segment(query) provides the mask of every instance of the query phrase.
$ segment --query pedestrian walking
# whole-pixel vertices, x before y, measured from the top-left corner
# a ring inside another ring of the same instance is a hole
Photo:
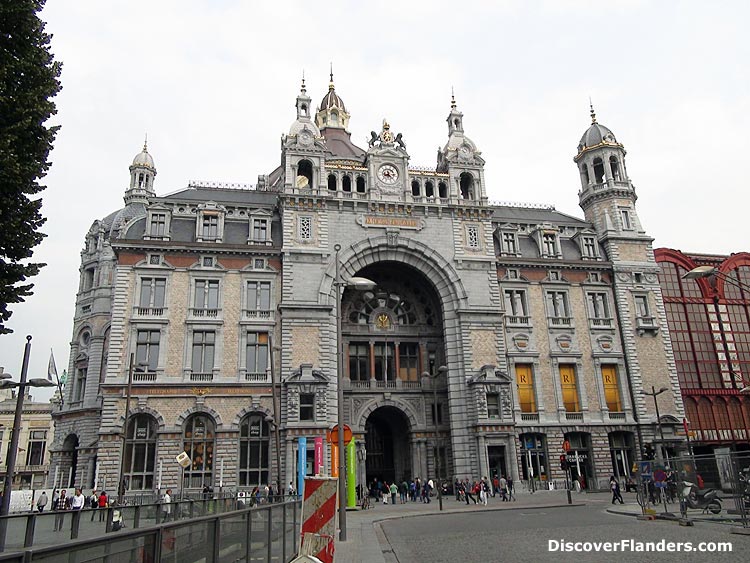
[[[104,510],[108,507],[108,497],[105,491],[102,491],[98,497],[99,521],[102,522],[105,520],[106,512],[108,511]]]
[[[472,486],[469,482],[469,478],[465,478],[463,485],[464,492],[466,499],[466,504],[468,505],[470,499],[476,506],[477,500],[473,495]]]
[[[83,509],[85,504],[85,498],[80,488],[76,488],[73,496],[71,500],[70,505],[71,510],[75,511],[79,511]]]
[[[612,500],[612,504],[615,504],[618,500],[621,504],[625,504],[623,498],[621,494],[620,487],[618,480],[612,475],[610,478],[610,489],[613,495]]]
[[[509,500],[516,501],[516,498],[514,494],[514,484],[513,480],[511,476],[508,476],[506,480],[507,481],[507,485],[508,495]]]
[[[405,504],[407,502],[408,494],[408,485],[406,481],[404,480],[401,484],[399,488],[400,500],[401,504]]]
[[[161,505],[162,519],[164,521],[169,521],[172,510],[171,503],[172,491],[171,489],[167,489],[162,498],[162,507]]]
[[[45,508],[49,501],[45,491],[42,491],[42,492],[40,496],[37,500],[36,504],[38,512],[43,512],[44,508]]]
[[[54,531],[61,531],[64,525],[64,520],[65,512],[68,508],[68,503],[67,494],[66,490],[61,490],[56,503],[57,504],[53,503],[53,510],[57,511],[55,518]]]
[[[396,496],[398,493],[398,487],[395,482],[392,482],[390,486],[391,502],[394,505],[396,505]]]
[[[497,474],[496,473],[493,477],[492,483],[493,485],[493,489],[492,493],[493,499],[496,495],[499,488],[499,478]]]
[[[508,501],[507,494],[507,481],[504,475],[499,480],[499,491],[501,496],[501,500],[504,501]]]

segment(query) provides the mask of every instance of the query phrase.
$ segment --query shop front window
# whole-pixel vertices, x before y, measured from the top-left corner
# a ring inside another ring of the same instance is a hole
[[[543,434],[522,434],[520,437],[521,444],[522,476],[524,480],[534,479],[544,481],[548,480],[549,476],[548,472],[549,470],[546,449],[546,436]]]

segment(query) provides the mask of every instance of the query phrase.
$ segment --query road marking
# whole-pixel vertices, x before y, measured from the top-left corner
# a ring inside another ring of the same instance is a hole
[[[548,513],[540,511],[536,511],[533,513],[525,513],[521,512],[520,515],[525,516],[530,516],[545,515]]]

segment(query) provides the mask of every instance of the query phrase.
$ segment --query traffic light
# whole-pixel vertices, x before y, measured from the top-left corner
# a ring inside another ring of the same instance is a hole
[[[561,455],[560,458],[560,467],[562,471],[567,471],[569,466],[568,467],[568,463],[566,455]]]

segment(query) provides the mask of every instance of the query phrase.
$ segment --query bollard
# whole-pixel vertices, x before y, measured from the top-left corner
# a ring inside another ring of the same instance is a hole
[[[33,545],[35,528],[36,518],[36,513],[30,513],[27,518],[25,534],[24,543],[24,547],[32,547]]]
[[[72,511],[71,534],[70,539],[77,539],[79,530],[81,515],[81,509]]]
[[[134,509],[134,522],[133,526],[134,530],[139,528],[140,516],[140,511],[141,507],[140,505],[136,505]]]

